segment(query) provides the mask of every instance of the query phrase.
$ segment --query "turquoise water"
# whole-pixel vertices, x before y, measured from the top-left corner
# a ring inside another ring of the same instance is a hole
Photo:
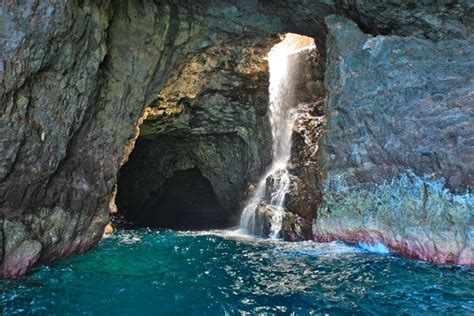
[[[292,243],[247,239],[224,232],[194,233],[183,233],[168,231],[131,230],[117,232],[105,239],[91,252],[43,266],[27,276],[14,280],[0,281],[0,314],[74,315],[211,315],[251,313],[288,314],[304,315],[326,313],[330,315],[361,314],[413,314],[466,315],[474,313],[474,270],[465,267],[443,266],[402,258],[388,254],[375,254],[341,243],[319,244],[311,242]]]

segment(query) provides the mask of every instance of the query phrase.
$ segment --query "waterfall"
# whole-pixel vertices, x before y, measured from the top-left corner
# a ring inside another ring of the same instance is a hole
[[[264,236],[263,224],[258,213],[260,206],[266,204],[271,212],[270,221],[270,238],[277,239],[281,229],[284,212],[284,201],[290,187],[290,177],[287,169],[291,154],[291,148],[292,130],[295,118],[295,84],[292,71],[292,60],[291,56],[303,49],[315,49],[314,41],[310,38],[294,34],[288,33],[283,41],[273,47],[268,55],[268,59],[270,75],[269,94],[269,118],[271,126],[273,155],[272,163],[269,169],[261,179],[244,209],[241,216],[239,230],[249,234]],[[267,182],[271,177],[273,184],[269,188]]]

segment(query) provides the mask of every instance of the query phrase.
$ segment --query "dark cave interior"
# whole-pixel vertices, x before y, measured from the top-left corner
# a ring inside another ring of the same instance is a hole
[[[122,182],[119,191],[117,202],[119,210],[123,210],[123,216],[128,225],[135,227],[140,227],[161,228],[183,230],[193,230],[226,228],[232,225],[231,217],[221,205],[216,196],[210,182],[202,174],[198,168],[192,168],[187,170],[177,171],[169,178],[167,178],[159,189],[149,193],[141,208],[130,207],[123,197],[123,191],[127,191],[127,184]]]

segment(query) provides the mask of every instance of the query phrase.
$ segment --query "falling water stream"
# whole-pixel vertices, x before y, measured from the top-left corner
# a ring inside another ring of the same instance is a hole
[[[291,146],[292,130],[295,118],[295,85],[293,64],[295,60],[290,57],[303,50],[315,49],[314,41],[309,38],[295,34],[288,33],[283,41],[273,47],[268,55],[268,60],[270,73],[269,96],[269,117],[272,134],[273,160],[269,169],[259,182],[252,196],[242,212],[239,229],[247,234],[260,235],[264,234],[261,227],[262,223],[257,220],[259,207],[267,196],[266,202],[272,212],[271,217],[270,238],[277,239],[281,229],[284,210],[284,202],[290,186],[290,179],[287,167],[291,154]],[[272,187],[267,187],[267,182],[270,178],[274,181]]]

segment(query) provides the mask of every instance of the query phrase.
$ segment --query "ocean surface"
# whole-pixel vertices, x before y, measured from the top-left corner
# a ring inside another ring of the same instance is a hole
[[[291,243],[280,241],[249,238],[228,231],[186,232],[142,229],[138,230],[120,230],[105,238],[90,252],[41,266],[26,276],[13,280],[0,280],[0,315],[218,315],[267,314],[320,315],[474,315],[474,268],[447,265],[439,265],[402,258],[386,252],[383,248],[352,245],[336,242],[325,244],[310,242]]]

